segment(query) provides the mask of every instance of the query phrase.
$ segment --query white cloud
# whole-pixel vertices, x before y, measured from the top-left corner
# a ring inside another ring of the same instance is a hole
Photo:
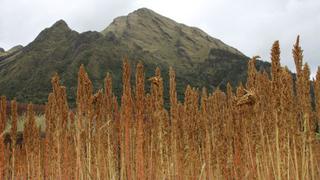
[[[67,0],[69,1],[61,0],[0,0],[0,47],[3,47],[7,49],[17,44],[21,44],[25,45],[33,40],[43,29],[52,25],[56,20],[63,19],[68,23],[70,27],[80,32],[90,30],[101,30],[111,22],[113,18],[120,15],[124,15],[133,10],[133,1],[127,0],[108,1],[100,0]]]

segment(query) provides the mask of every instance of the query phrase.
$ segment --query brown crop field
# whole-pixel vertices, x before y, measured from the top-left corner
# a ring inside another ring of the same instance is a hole
[[[280,64],[280,49],[278,40],[273,44],[271,52],[271,74],[256,71],[255,64],[257,57],[253,57],[249,62],[247,84],[241,84],[234,90],[229,84],[226,92],[217,89],[213,92],[207,92],[205,88],[201,90],[188,86],[185,91],[185,97],[183,103],[177,100],[175,73],[171,67],[169,74],[170,80],[170,109],[164,108],[163,91],[163,75],[158,67],[153,78],[145,80],[143,64],[136,65],[135,86],[131,84],[131,68],[127,59],[123,60],[123,92],[120,105],[112,91],[112,77],[107,75],[104,82],[105,89],[93,93],[93,86],[83,66],[81,66],[78,75],[77,101],[75,111],[69,108],[66,95],[66,88],[60,84],[59,76],[55,75],[51,80],[53,89],[48,98],[43,119],[46,130],[40,130],[43,126],[37,126],[34,106],[29,104],[24,118],[19,118],[17,103],[14,99],[8,109],[6,97],[2,96],[0,108],[0,148],[0,179],[126,179],[130,180],[185,179],[294,179],[320,179],[320,143],[316,135],[320,117],[320,68],[314,80],[310,80],[310,72],[308,64],[304,63],[298,37],[293,49],[293,58],[296,65],[296,76]],[[151,90],[147,93],[145,89],[145,83],[151,83]],[[18,129],[19,121],[24,121],[24,131]],[[314,91],[314,97],[311,96],[311,87]],[[5,137],[10,139],[4,142]]]

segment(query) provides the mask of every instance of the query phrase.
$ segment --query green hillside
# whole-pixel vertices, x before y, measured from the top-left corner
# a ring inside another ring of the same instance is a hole
[[[206,87],[212,90],[218,86],[223,89],[228,81],[235,85],[246,79],[247,62],[248,58],[236,49],[225,44],[221,41],[210,36],[198,28],[190,27],[176,22],[160,15],[148,9],[144,8],[135,11],[126,16],[116,18],[106,29],[101,32],[90,31],[81,33],[71,30],[63,20],[58,21],[52,26],[42,31],[33,42],[21,49],[13,55],[0,59],[0,93],[10,98],[17,97],[18,101],[26,102],[30,101],[41,104],[46,102],[47,96],[51,89],[50,78],[56,71],[61,76],[62,82],[67,88],[69,102],[74,102],[77,83],[77,73],[80,65],[84,64],[96,90],[103,87],[103,80],[107,72],[111,73],[113,77],[114,91],[118,96],[121,92],[121,69],[123,57],[127,56],[132,64],[132,70],[138,61],[142,61],[145,67],[147,77],[152,77],[155,67],[160,66],[165,83],[168,83],[168,69],[170,65],[176,70],[177,78],[177,88],[180,99],[187,84],[198,87]],[[257,61],[258,69],[265,69],[269,67],[269,63]],[[165,92],[169,85],[165,84]]]

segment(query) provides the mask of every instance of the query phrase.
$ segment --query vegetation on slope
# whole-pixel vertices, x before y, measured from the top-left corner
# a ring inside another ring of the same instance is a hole
[[[56,72],[60,75],[62,83],[66,84],[68,100],[74,105],[77,82],[76,75],[80,65],[84,64],[91,79],[95,90],[103,88],[103,79],[108,71],[112,76],[114,84],[113,90],[117,96],[121,96],[121,61],[126,56],[133,60],[131,65],[141,62],[145,65],[147,79],[153,75],[153,69],[159,66],[166,75],[171,65],[177,72],[177,91],[179,100],[182,100],[185,87],[189,84],[199,88],[205,86],[211,91],[219,86],[223,89],[228,81],[235,85],[246,80],[246,70],[248,58],[237,50],[210,36],[196,28],[177,23],[148,9],[140,9],[126,16],[117,18],[102,32],[90,32],[78,33],[70,29],[63,20],[56,22],[53,26],[42,31],[35,40],[14,56],[0,60],[0,93],[5,95],[10,99],[15,97],[21,102],[32,102],[38,104],[44,104],[51,89],[50,80],[51,76]],[[268,69],[270,63],[257,62],[258,69]],[[168,84],[164,84],[165,93],[169,91]],[[164,76],[165,82],[168,82],[168,76]],[[170,98],[166,95],[165,99],[167,103]]]

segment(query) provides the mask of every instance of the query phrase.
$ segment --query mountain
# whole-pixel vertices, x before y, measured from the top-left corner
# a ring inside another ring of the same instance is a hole
[[[2,48],[0,46],[0,61],[4,59],[6,59],[20,52],[23,48],[23,46],[22,45],[18,45],[13,47],[12,48],[7,51],[6,51]]]
[[[121,69],[123,57],[128,56],[134,72],[134,65],[139,61],[144,63],[147,78],[154,74],[155,67],[160,66],[165,82],[165,91],[168,91],[168,69],[170,65],[176,70],[177,78],[177,89],[180,100],[187,84],[197,87],[206,87],[211,90],[217,87],[224,89],[228,81],[236,86],[240,81],[245,82],[248,57],[236,49],[209,35],[197,28],[178,23],[170,19],[160,15],[149,9],[141,8],[127,15],[116,18],[112,23],[101,32],[91,31],[79,33],[69,28],[66,22],[60,20],[50,27],[45,29],[37,36],[35,40],[11,56],[0,59],[0,94],[4,94],[10,98],[16,97],[20,101],[24,102],[31,101],[35,103],[44,103],[51,89],[50,78],[56,71],[60,76],[63,84],[67,87],[68,99],[74,103],[77,81],[77,73],[80,65],[84,64],[96,90],[103,87],[103,80],[107,72],[111,73],[113,77],[114,90],[117,95],[121,95]],[[261,61],[257,61],[257,69],[268,69],[271,64]]]
[[[143,8],[126,16],[117,18],[104,30],[101,32],[105,35],[112,33],[123,42],[126,42],[130,48],[137,48],[152,54],[159,54],[164,62],[174,66],[177,63],[185,63],[185,65],[189,65],[204,61],[203,57],[207,56],[210,49],[216,49],[225,50],[242,56],[242,53],[235,49],[225,44],[219,40],[211,37],[199,29],[190,27],[177,23],[174,21],[145,8]]]

